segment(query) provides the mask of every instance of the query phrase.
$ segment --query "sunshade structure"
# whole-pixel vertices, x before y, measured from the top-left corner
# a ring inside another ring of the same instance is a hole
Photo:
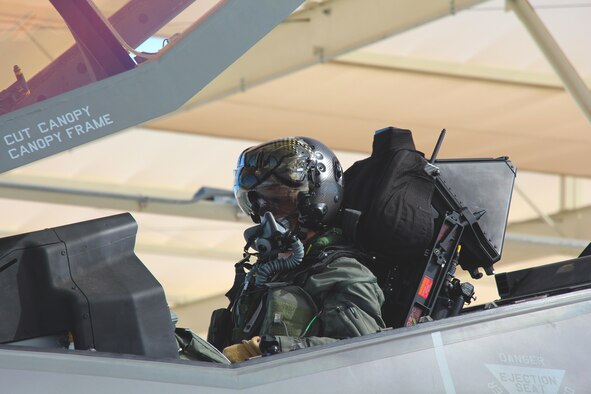
[[[440,158],[509,156],[519,171],[503,259],[496,267],[500,271],[579,254],[591,236],[588,228],[591,168],[585,159],[591,144],[591,125],[584,104],[563,87],[564,73],[558,74],[526,28],[532,20],[523,22],[506,6],[525,1],[486,1],[334,0],[307,2],[179,110],[117,134],[0,175],[0,233],[9,235],[130,210],[140,225],[136,252],[162,283],[170,303],[182,311],[186,324],[202,329],[207,323],[211,307],[224,304],[222,296],[232,282],[234,262],[241,257],[243,230],[250,224],[231,203],[231,194],[215,191],[216,197],[196,203],[187,203],[201,187],[232,190],[232,171],[238,154],[245,148],[260,141],[288,135],[306,135],[320,140],[337,150],[345,168],[370,152],[373,131],[389,125],[412,129],[417,147],[429,156],[442,127],[448,129]],[[29,79],[75,43],[68,28],[48,1],[0,1],[0,88],[14,83],[12,68],[16,63]],[[530,0],[531,5],[587,88],[591,83],[591,53],[588,49],[591,35],[591,1]],[[217,1],[198,1],[157,33],[151,41],[159,46],[209,11]],[[95,1],[107,18],[125,3],[121,1]]]

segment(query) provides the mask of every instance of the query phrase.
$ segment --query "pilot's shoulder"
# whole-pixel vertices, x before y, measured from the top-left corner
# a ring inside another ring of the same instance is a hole
[[[346,280],[351,278],[368,277],[373,277],[372,272],[358,260],[351,256],[341,256],[328,263],[322,270],[312,275],[312,279],[318,279]]]

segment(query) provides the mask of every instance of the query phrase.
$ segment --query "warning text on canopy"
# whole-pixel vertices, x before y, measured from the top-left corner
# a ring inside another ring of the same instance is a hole
[[[93,114],[88,105],[84,106],[45,120],[39,122],[32,126],[13,131],[9,131],[3,135],[2,142],[6,147],[9,157],[14,160],[24,158],[27,156],[61,144],[80,137],[89,137],[89,134],[114,123],[109,113],[97,114]]]

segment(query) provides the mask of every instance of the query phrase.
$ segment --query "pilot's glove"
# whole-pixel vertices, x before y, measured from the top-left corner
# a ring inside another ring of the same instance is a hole
[[[252,357],[262,355],[260,348],[260,343],[261,339],[258,335],[248,340],[244,340],[240,343],[229,346],[223,349],[223,353],[232,363],[236,363],[244,361]]]

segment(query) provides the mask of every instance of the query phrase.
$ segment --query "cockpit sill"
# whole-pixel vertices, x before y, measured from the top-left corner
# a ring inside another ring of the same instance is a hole
[[[550,310],[559,310],[555,320],[566,320],[582,314],[591,314],[591,289],[586,288],[562,294],[544,297],[536,296],[511,304],[499,302],[500,306],[489,308],[483,305],[467,309],[462,315],[441,320],[421,323],[415,326],[392,329],[388,328],[379,333],[342,340],[331,344],[313,347],[266,357],[257,357],[238,364],[226,365],[210,362],[163,358],[83,350],[71,350],[64,348],[44,348],[11,344],[0,344],[0,369],[21,369],[45,371],[74,371],[81,374],[133,378],[148,380],[169,381],[178,383],[179,374],[186,375],[181,371],[187,371],[186,379],[192,380],[190,375],[195,373],[195,369],[211,371],[215,375],[234,376],[265,371],[287,365],[310,364],[309,372],[343,367],[347,365],[393,357],[434,348],[433,336],[441,335],[443,347],[485,336],[498,335],[518,329],[548,324],[551,319],[546,312]],[[159,372],[157,377],[146,376],[141,372],[142,368],[157,365]],[[44,360],[60,361],[58,368],[53,364],[44,364]],[[361,358],[359,351],[371,347],[371,353],[364,352]],[[125,365],[125,375],[116,367]],[[302,372],[307,369],[300,366],[297,371]],[[329,357],[330,363],[321,362]]]

